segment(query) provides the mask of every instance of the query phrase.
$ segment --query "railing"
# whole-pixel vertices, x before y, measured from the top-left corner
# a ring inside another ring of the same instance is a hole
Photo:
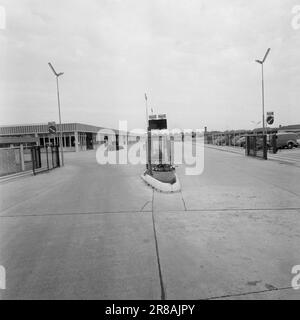
[[[35,176],[38,172],[47,171],[60,167],[59,148],[58,146],[50,146],[44,147],[36,146],[31,148],[32,169]]]
[[[56,168],[60,166],[59,150],[58,146],[52,146],[44,147],[36,146],[23,148],[22,144],[20,147],[6,148],[0,149],[0,177],[23,172],[27,172],[32,170],[35,176],[38,172],[47,171]]]

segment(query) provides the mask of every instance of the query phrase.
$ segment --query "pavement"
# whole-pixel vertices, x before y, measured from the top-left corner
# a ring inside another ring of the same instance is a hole
[[[182,188],[181,193],[167,194],[159,193],[148,187],[140,177],[144,169],[144,165],[98,165],[94,151],[65,154],[65,167],[35,176],[30,176],[0,184],[0,264],[6,268],[6,290],[0,290],[0,299],[300,299],[300,291],[292,288],[292,267],[300,264],[300,168],[281,161],[267,161],[246,157],[242,154],[205,148],[205,169],[201,175],[186,176],[184,165],[178,165],[177,172]]]
[[[273,152],[268,152],[268,160],[272,160],[300,167],[300,147],[296,148],[290,149],[279,149],[276,154],[271,153]],[[230,146],[207,145],[208,148],[211,148],[216,149],[222,151],[231,152],[245,155],[245,149],[240,147]]]

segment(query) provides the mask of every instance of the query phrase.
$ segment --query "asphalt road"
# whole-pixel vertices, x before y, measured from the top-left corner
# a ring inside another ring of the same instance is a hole
[[[242,155],[207,148],[205,152],[205,170],[200,176],[186,176],[184,165],[178,166],[177,171],[182,187],[182,192],[174,194],[164,194],[154,191],[143,182],[140,176],[144,168],[140,165],[99,165],[96,161],[94,152],[70,153],[65,156],[66,167],[49,172],[0,184],[1,203],[0,220],[0,264],[6,268],[6,290],[0,290],[0,299],[286,299],[300,299],[300,291],[291,288],[292,275],[291,270],[294,265],[300,265],[300,168],[280,162],[247,158]]]

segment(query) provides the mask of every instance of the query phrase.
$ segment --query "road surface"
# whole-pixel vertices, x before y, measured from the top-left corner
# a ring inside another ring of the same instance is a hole
[[[53,171],[0,184],[1,201],[0,224],[0,264],[6,269],[6,290],[0,290],[0,299],[286,299],[300,299],[300,290],[295,290],[291,287],[292,275],[291,270],[294,265],[300,265],[300,168],[285,163],[248,158],[243,155],[205,148],[205,170],[201,176],[187,176],[183,165],[178,167],[177,171],[182,187],[182,192],[174,194],[164,194],[154,191],[144,183],[140,176],[144,168],[140,165],[113,165],[101,166],[96,162],[95,151],[65,154],[65,167]]]

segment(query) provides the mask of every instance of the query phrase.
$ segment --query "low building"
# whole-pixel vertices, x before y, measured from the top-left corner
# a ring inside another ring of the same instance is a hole
[[[47,145],[59,145],[60,125],[56,125],[57,132],[54,134],[49,133],[49,128],[48,124],[33,124],[29,125],[0,126],[0,138],[5,142],[5,138],[10,145],[17,146],[31,139],[35,139],[36,145],[43,147]],[[101,141],[97,141],[97,135],[101,127],[78,123],[62,123],[62,142],[64,151],[82,151],[94,149],[95,147]]]
[[[281,126],[278,129],[278,131],[283,132],[288,132],[300,134],[300,124],[295,125]]]
[[[79,123],[62,123],[62,142],[64,151],[71,151],[76,152],[96,149],[98,145],[106,142],[110,144],[121,145],[135,141],[140,134],[132,134],[125,132],[119,132],[118,130],[85,124]],[[29,125],[0,126],[0,148],[4,148],[17,147],[21,145],[28,146],[37,145],[43,147],[50,145],[59,145],[60,135],[60,125],[56,124],[56,134],[49,133],[49,124],[31,124]]]
[[[0,136],[0,148],[7,148],[18,147],[21,145],[28,147],[36,145],[39,143],[39,139],[35,137],[27,136],[22,136],[18,137],[12,136]]]

